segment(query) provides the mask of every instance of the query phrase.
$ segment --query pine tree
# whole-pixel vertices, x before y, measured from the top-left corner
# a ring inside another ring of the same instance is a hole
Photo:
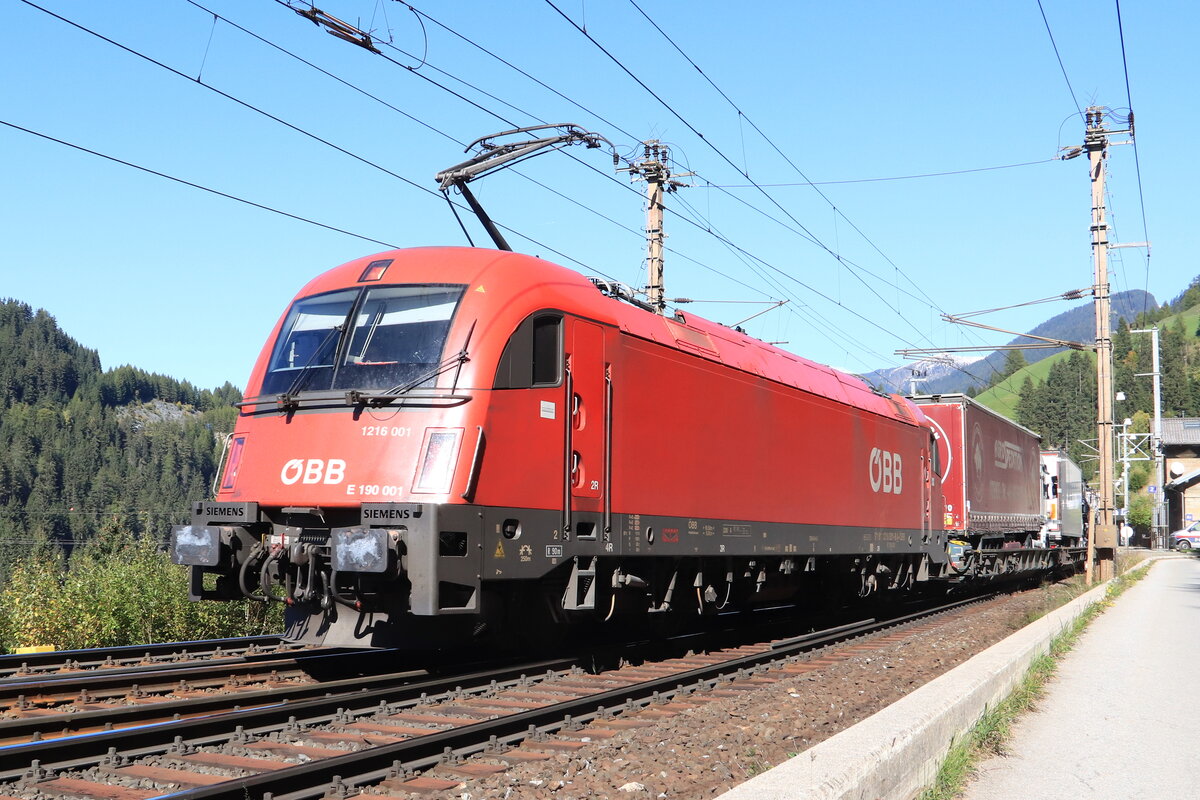
[[[1014,349],[1007,352],[1003,369],[1001,375],[1006,378],[1014,374],[1028,365],[1028,363],[1022,351],[1018,349]]]
[[[1163,416],[1186,416],[1191,406],[1191,395],[1185,357],[1185,339],[1180,325],[1170,325],[1160,331],[1160,364]]]

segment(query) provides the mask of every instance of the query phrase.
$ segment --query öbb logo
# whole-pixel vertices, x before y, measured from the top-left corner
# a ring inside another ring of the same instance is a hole
[[[903,485],[901,468],[902,464],[901,456],[897,453],[875,448],[870,452],[869,467],[869,478],[871,487],[874,492],[901,494]]]
[[[305,484],[338,484],[343,481],[346,465],[346,461],[339,459],[290,459],[284,465],[280,474],[281,482],[286,485],[292,485],[298,482]]]

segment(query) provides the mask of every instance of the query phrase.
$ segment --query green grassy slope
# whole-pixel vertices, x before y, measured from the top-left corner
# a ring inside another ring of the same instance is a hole
[[[1011,419],[1015,419],[1020,390],[1026,378],[1030,376],[1036,384],[1045,381],[1053,364],[1061,360],[1069,357],[1070,351],[1064,351],[1023,368],[984,392],[980,393],[974,400]]]
[[[981,393],[976,397],[976,401],[999,413],[1011,418],[1015,418],[1017,404],[1021,387],[1026,377],[1030,377],[1036,383],[1045,381],[1052,365],[1058,361],[1069,357],[1070,351],[1063,351],[1022,369],[995,386]],[[1200,306],[1195,306],[1185,311],[1165,318],[1158,323],[1158,327],[1163,328],[1181,322],[1185,333],[1195,332],[1200,321]]]

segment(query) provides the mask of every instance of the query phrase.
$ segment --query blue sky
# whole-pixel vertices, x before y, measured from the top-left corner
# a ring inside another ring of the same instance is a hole
[[[939,315],[1017,303],[1091,285],[1087,160],[1053,161],[1060,148],[1082,143],[1083,127],[1036,1],[999,3],[721,3],[704,0],[537,0],[404,4],[382,0],[330,0],[322,10],[374,33],[387,59],[332,37],[274,0],[166,0],[107,3],[46,0],[39,5],[184,73],[183,78],[17,0],[9,1],[1,38],[0,120],[268,206],[399,246],[466,244],[432,177],[462,159],[465,143],[511,126],[570,121],[607,136],[627,155],[641,138],[667,141],[679,169],[697,173],[668,203],[667,295],[701,300],[790,301],[746,324],[751,334],[854,373],[901,363],[895,349],[1003,342],[941,322]],[[0,294],[49,310],[69,334],[99,351],[105,368],[127,363],[204,385],[243,384],[267,333],[299,287],[325,269],[385,247],[205,193],[0,125],[5,178],[0,198]],[[1168,1],[1121,7],[1151,259],[1134,249],[1118,250],[1112,265],[1113,290],[1148,288],[1161,302],[1175,296],[1200,270],[1190,252],[1190,190],[1197,176],[1186,135],[1200,127],[1194,93],[1200,6]],[[644,284],[643,202],[604,152],[548,154],[472,185],[487,209],[513,233],[513,248],[637,286]],[[1114,2],[1041,0],[1079,106],[1128,107]],[[1110,209],[1116,242],[1145,238],[1133,147],[1110,149]],[[1061,303],[993,315],[990,324],[1022,331],[1073,304]],[[767,306],[697,302],[685,310],[734,324]],[[400,109],[388,108],[231,26],[233,22]],[[378,165],[370,166],[213,92],[209,85]],[[562,16],[566,14],[662,99],[660,103]],[[1022,167],[895,181],[865,180],[1029,163]],[[473,41],[573,100],[574,105],[471,45]],[[639,7],[701,68],[699,73],[639,12]],[[755,257],[740,256],[708,230]]]

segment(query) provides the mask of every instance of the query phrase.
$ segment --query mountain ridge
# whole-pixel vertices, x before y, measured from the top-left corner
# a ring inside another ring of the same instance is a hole
[[[913,370],[926,372],[917,388],[920,393],[965,393],[970,389],[983,390],[989,386],[993,375],[1002,375],[1007,351],[998,349],[982,358],[968,361],[951,354],[925,359],[900,367],[881,368],[861,375],[864,380],[889,392],[904,394],[909,393],[909,379]],[[1034,336],[1085,343],[1094,342],[1094,310],[1090,303],[1055,315],[1026,332]],[[1131,290],[1112,295],[1111,325],[1114,331],[1120,318],[1130,323],[1146,309],[1157,309],[1158,305],[1153,295],[1143,290]],[[1022,350],[1028,364],[1032,364],[1068,349],[1064,347]],[[1038,342],[1027,335],[1021,335],[1008,340],[1007,345],[1030,344]],[[945,363],[947,358],[958,362],[952,366]]]

